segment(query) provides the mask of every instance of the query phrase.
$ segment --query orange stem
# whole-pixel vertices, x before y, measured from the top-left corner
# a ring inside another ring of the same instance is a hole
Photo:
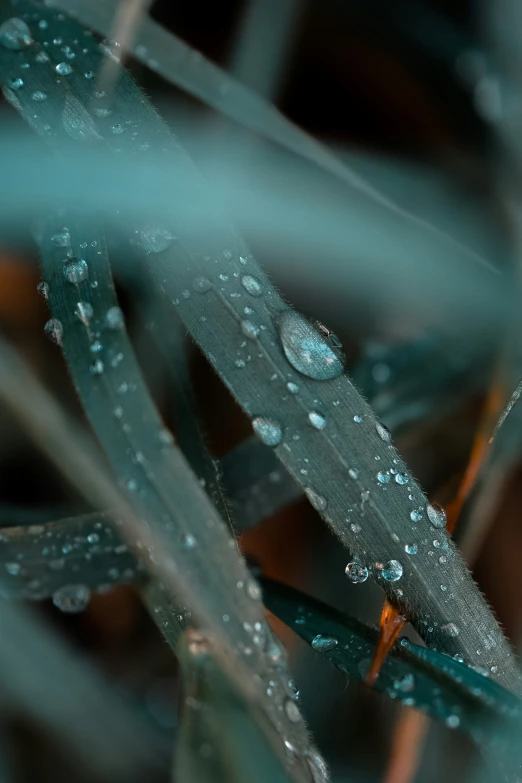
[[[380,634],[377,648],[365,681],[367,685],[373,686],[376,681],[383,663],[395,640],[407,621],[407,617],[398,609],[393,606],[386,597],[382,610],[380,621]]]

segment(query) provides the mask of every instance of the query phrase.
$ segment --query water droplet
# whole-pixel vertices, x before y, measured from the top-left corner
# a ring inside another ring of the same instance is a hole
[[[176,236],[165,226],[155,222],[150,222],[139,230],[135,232],[135,242],[148,254],[163,252],[170,247]]]
[[[86,280],[89,272],[87,263],[84,259],[74,258],[75,257],[65,260],[63,267],[63,273],[66,279],[71,283],[78,284]]]
[[[449,623],[442,626],[441,625],[441,630],[446,632],[447,633],[452,637],[457,637],[459,634],[459,630],[457,626],[453,623]]]
[[[446,524],[446,512],[440,505],[428,503],[426,507],[426,511],[430,522],[436,528],[444,528]]]
[[[257,297],[261,296],[263,292],[263,288],[261,283],[258,278],[251,275],[245,275],[241,277],[241,282],[246,291],[252,296]]]
[[[66,247],[70,246],[71,239],[69,231],[67,228],[63,228],[61,231],[51,236],[51,241],[55,246],[62,247]]]
[[[58,345],[62,345],[63,328],[62,323],[57,319],[52,318],[46,322],[44,328],[44,332],[47,337],[54,343]]]
[[[252,422],[253,429],[256,434],[263,443],[268,446],[275,447],[281,442],[282,436],[282,429],[280,425],[276,420],[266,417],[255,417]]]
[[[362,417],[359,415],[354,415],[353,417],[353,421],[356,423],[361,423],[362,421]]]
[[[454,729],[459,727],[460,723],[460,717],[457,715],[453,714],[453,715],[448,716],[445,721],[446,725],[450,728]]]
[[[391,434],[389,430],[385,426],[378,421],[375,426],[379,436],[384,442],[389,443],[391,442]]]
[[[306,751],[305,754],[306,761],[312,776],[313,783],[328,783],[328,779],[329,779],[327,766],[323,758],[315,751]]]
[[[294,369],[306,376],[318,380],[328,380],[337,377],[343,373],[344,366],[324,336],[319,332],[299,313],[292,311],[286,311],[279,321],[279,332],[285,356]]]
[[[244,335],[251,339],[256,339],[260,333],[260,329],[254,324],[249,320],[241,320],[241,329]]]
[[[95,107],[93,111],[96,116],[100,118],[105,118],[111,115],[113,111],[105,107]]]
[[[33,92],[31,97],[33,101],[37,102],[41,102],[45,101],[47,98],[47,94],[41,91],[36,91],[34,92]]]
[[[408,693],[414,690],[415,684],[415,679],[413,674],[408,673],[400,678],[394,681],[394,688],[404,693]]]
[[[104,364],[100,359],[96,359],[90,366],[90,371],[92,375],[99,376],[103,374],[104,370]]]
[[[410,519],[413,521],[417,522],[422,520],[422,515],[418,510],[414,510],[410,512]]]
[[[24,85],[24,82],[22,78],[18,77],[13,79],[9,82],[9,87],[13,90],[17,90],[21,89]]]
[[[42,281],[37,284],[37,292],[46,300],[48,299],[49,291],[49,287],[47,283],[43,281]]]
[[[312,648],[316,651],[321,652],[326,652],[332,650],[338,646],[338,640],[335,638],[327,635],[319,634],[314,637],[311,643]]]
[[[292,699],[286,699],[284,706],[285,712],[288,718],[292,722],[297,723],[300,719],[300,715],[298,707]]]
[[[257,582],[253,579],[249,578],[246,583],[246,590],[247,594],[252,600],[259,601],[261,600],[262,596],[261,590]]]
[[[414,555],[418,553],[418,548],[417,544],[406,544],[404,548],[406,553],[410,555]]]
[[[105,319],[106,326],[110,329],[115,331],[123,329],[125,324],[124,317],[122,310],[118,306],[114,306],[109,308],[106,314]]]
[[[377,475],[377,478],[380,483],[385,484],[389,483],[391,481],[391,477],[389,473],[380,471]]]
[[[193,550],[197,545],[196,539],[193,535],[189,533],[184,535],[182,539],[182,549],[186,551]]]
[[[21,568],[20,564],[18,563],[11,563],[9,562],[5,564],[5,568],[8,573],[13,576],[16,576],[20,574]]]
[[[383,579],[390,582],[394,582],[400,580],[403,574],[403,567],[401,563],[397,560],[390,560],[379,570]]]
[[[287,390],[291,393],[296,395],[299,391],[299,387],[296,383],[292,382],[288,382],[286,385]]]
[[[57,73],[63,76],[69,75],[73,72],[73,68],[70,64],[66,62],[63,62],[56,65],[55,69]]]
[[[53,594],[53,604],[64,613],[78,613],[83,611],[86,607],[90,598],[90,590],[84,585],[67,585],[60,588]]]
[[[305,493],[311,504],[316,510],[320,511],[324,511],[327,507],[327,500],[310,487],[304,488]]]
[[[409,482],[409,477],[404,473],[397,473],[395,476],[395,482],[400,485],[405,485]]]
[[[326,421],[325,417],[316,411],[311,411],[313,412],[309,412],[308,417],[310,423],[315,429],[322,430],[326,427]]]
[[[77,303],[75,310],[75,315],[86,325],[88,325],[93,315],[93,308],[90,303],[81,301]]]
[[[192,286],[195,291],[199,293],[206,293],[211,290],[212,286],[211,282],[207,278],[203,276],[196,276],[192,282]]]
[[[94,533],[92,533],[87,536],[87,539],[88,543],[94,544],[98,543],[100,539],[98,534]]]
[[[365,582],[368,578],[369,573],[368,569],[364,564],[359,561],[354,559],[346,565],[345,573],[348,578],[352,583],[357,584]]]
[[[16,17],[11,17],[0,25],[0,43],[9,50],[21,50],[31,45],[33,42],[29,28],[25,22],[21,19]]]

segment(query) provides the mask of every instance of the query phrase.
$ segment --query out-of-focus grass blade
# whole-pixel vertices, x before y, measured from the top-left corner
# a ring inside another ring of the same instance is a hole
[[[180,647],[180,659],[183,676],[182,722],[175,753],[175,779],[187,783],[245,783],[273,783],[283,783],[288,779],[284,768],[271,753],[264,736],[252,718],[250,705],[244,701],[224,674],[213,657],[211,643],[200,634],[189,628]],[[288,742],[285,749],[291,759],[295,752]],[[319,783],[320,778],[313,778]]]
[[[430,225],[414,217],[392,203],[336,158],[334,154],[283,116],[275,107],[238,82],[174,35],[149,18],[142,18],[140,27],[136,34],[137,44],[132,51],[136,57],[165,78],[184,89],[225,115],[299,155],[312,161],[348,184],[364,201],[375,202],[402,219],[410,229],[425,232],[432,240],[446,242],[457,252],[479,261],[479,257],[469,252]],[[108,0],[104,3],[93,3],[89,0],[53,0],[54,4],[76,17],[109,38],[112,30],[112,22],[117,6],[117,0]]]
[[[522,715],[522,702],[487,676],[441,653],[416,645],[404,638],[392,650],[385,660],[373,688],[408,706],[413,706],[452,728],[458,728],[470,734],[479,746],[490,746],[508,769],[506,780],[517,781],[522,767],[522,746],[513,747],[514,738],[520,730]],[[265,606],[317,651],[350,678],[364,682],[376,648],[378,633],[355,619],[332,608],[292,588],[267,578],[261,578]]]
[[[119,696],[115,694],[87,662],[82,661],[44,622],[20,604],[13,604],[0,600],[0,692],[3,703],[30,716],[55,737],[61,750],[94,774],[109,780],[139,780],[168,763],[169,744],[156,735],[151,726]]]

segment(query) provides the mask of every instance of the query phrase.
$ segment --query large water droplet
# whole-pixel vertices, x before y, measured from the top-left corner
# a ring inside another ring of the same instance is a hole
[[[37,284],[37,292],[46,300],[48,299],[49,293],[49,288],[48,284],[44,281],[42,281]]]
[[[286,699],[284,706],[285,712],[288,718],[292,722],[297,723],[300,719],[300,715],[298,707],[292,699]]]
[[[327,500],[310,487],[304,488],[305,493],[309,500],[311,504],[316,510],[321,511],[325,510],[327,507]]]
[[[309,412],[308,417],[310,423],[315,429],[322,430],[326,427],[326,421],[325,417],[316,411],[311,411],[313,412]]]
[[[428,503],[426,507],[426,511],[430,522],[435,528],[444,528],[446,524],[446,512],[440,505]]]
[[[337,377],[343,373],[344,366],[324,336],[320,333],[301,315],[293,311],[288,311],[279,319],[279,333],[286,358],[297,371],[306,376],[318,380],[327,380]]]
[[[408,483],[409,479],[406,473],[397,473],[395,476],[395,482],[400,485],[405,485]]]
[[[73,257],[65,261],[63,267],[63,273],[66,279],[71,283],[78,284],[86,280],[89,272],[87,262],[83,259]]]
[[[77,303],[75,310],[75,315],[86,325],[88,325],[93,315],[93,308],[90,303],[81,301]]]
[[[136,232],[135,242],[148,254],[163,252],[170,247],[176,236],[165,226],[155,222],[150,222]]]
[[[29,28],[25,22],[21,19],[16,17],[11,17],[0,25],[0,43],[9,50],[21,50],[31,45],[33,42]]]
[[[328,783],[328,779],[329,779],[327,766],[323,758],[315,751],[306,751],[305,753],[306,761],[312,775],[313,783]]]
[[[334,649],[338,644],[338,640],[335,638],[327,635],[319,634],[314,637],[311,643],[313,649],[319,652],[326,652]]]
[[[66,247],[70,246],[71,240],[70,234],[68,228],[64,228],[59,232],[51,236],[51,242],[55,245],[59,247]]]
[[[63,76],[69,75],[73,72],[73,68],[72,67],[69,63],[63,62],[56,65],[55,69],[57,73]]]
[[[418,548],[417,544],[406,544],[404,548],[406,553],[410,555],[414,555],[418,553]]]
[[[60,588],[53,594],[53,604],[64,613],[78,613],[83,611],[86,607],[90,598],[90,591],[88,587],[81,585],[67,585]]]
[[[122,310],[118,306],[114,306],[109,308],[106,314],[105,319],[106,326],[110,329],[115,331],[123,329],[124,325],[124,316]]]
[[[46,322],[44,328],[44,332],[47,337],[54,343],[58,345],[62,345],[63,328],[62,323],[57,319],[52,318]]]
[[[357,560],[353,560],[346,565],[345,571],[346,575],[351,582],[355,584],[363,583],[367,580],[369,573],[368,568],[364,564]]]
[[[401,563],[397,560],[389,560],[380,570],[381,575],[383,579],[390,582],[394,582],[400,580],[403,574],[403,567]]]
[[[382,484],[386,484],[390,482],[391,478],[390,473],[380,471],[377,475],[377,480]]]
[[[254,431],[259,438],[265,445],[273,447],[277,446],[281,442],[282,436],[282,429],[280,425],[276,420],[266,417],[257,417],[253,419],[252,423]]]
[[[260,329],[253,322],[249,320],[241,320],[241,329],[244,335],[250,339],[256,339],[260,333]]]
[[[211,290],[212,286],[211,282],[207,278],[203,276],[196,276],[192,282],[192,286],[195,291],[199,293],[206,293]]]
[[[376,429],[379,436],[384,442],[391,443],[391,434],[385,426],[378,421],[376,424]]]
[[[257,297],[261,296],[263,292],[263,288],[261,282],[255,277],[251,275],[245,275],[241,277],[241,282],[246,291],[252,296]]]

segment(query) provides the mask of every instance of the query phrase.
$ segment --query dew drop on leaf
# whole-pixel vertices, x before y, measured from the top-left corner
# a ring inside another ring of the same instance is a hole
[[[418,510],[414,510],[410,512],[410,519],[415,522],[421,521],[422,517],[422,515]]]
[[[87,302],[81,301],[77,303],[75,310],[75,315],[86,325],[88,325],[93,315],[93,308],[91,304]]]
[[[251,296],[258,297],[263,294],[263,288],[261,283],[258,278],[251,275],[244,275],[241,279],[241,283],[244,288]]]
[[[32,93],[31,97],[33,101],[37,102],[41,102],[45,101],[47,98],[47,94],[41,91],[36,91]]]
[[[47,283],[43,281],[42,281],[37,284],[37,292],[46,300],[48,299],[49,293],[49,287]]]
[[[288,382],[286,385],[287,390],[292,394],[297,394],[299,391],[299,387],[296,383],[292,382]]]
[[[140,246],[147,254],[152,254],[162,252],[169,248],[175,239],[175,235],[165,226],[155,222],[150,222],[136,232],[134,242]]]
[[[400,580],[403,574],[403,567],[401,563],[397,560],[391,560],[385,563],[380,572],[383,579],[389,582],[394,582]]]
[[[69,63],[63,62],[56,65],[55,69],[57,73],[63,76],[69,75],[73,72],[73,68],[72,67]]]
[[[386,484],[390,482],[391,478],[390,474],[382,471],[377,474],[377,480],[382,484]]]
[[[198,276],[193,279],[192,284],[194,291],[201,293],[206,293],[211,290],[212,286],[211,282],[207,278],[203,276]]]
[[[313,649],[318,652],[326,652],[332,650],[338,646],[338,640],[335,638],[327,635],[319,634],[314,637],[311,643]]]
[[[306,487],[304,490],[307,497],[311,504],[316,510],[320,511],[324,511],[327,507],[327,500],[310,487]]]
[[[117,306],[112,306],[114,307],[109,308],[106,314],[105,319],[105,323],[108,328],[112,330],[117,331],[123,329],[124,325],[124,316],[121,308]]]
[[[409,482],[409,477],[404,473],[397,473],[395,476],[395,482],[400,485],[405,485]]]
[[[18,77],[13,79],[9,82],[9,87],[13,90],[17,90],[21,89],[24,85],[24,82],[22,78]]]
[[[446,524],[446,512],[440,505],[428,503],[426,507],[426,510],[429,520],[433,527],[438,528],[444,528]]]
[[[288,718],[291,722],[296,723],[300,720],[300,715],[299,710],[295,703],[292,699],[286,699],[284,706],[285,712]]]
[[[83,259],[73,257],[65,261],[63,267],[63,273],[65,278],[71,283],[78,284],[84,281],[88,278],[88,267],[87,262]]]
[[[367,580],[369,573],[368,568],[364,564],[357,560],[353,560],[347,564],[345,569],[345,573],[348,578],[353,584],[357,584],[365,582]]]
[[[54,343],[58,345],[62,345],[63,328],[62,323],[57,319],[52,318],[46,322],[44,328],[44,332],[47,337]]]
[[[404,548],[406,553],[410,555],[414,555],[417,554],[418,550],[418,546],[415,544],[406,544]]]
[[[343,364],[326,339],[306,318],[294,311],[286,311],[279,321],[279,334],[285,355],[290,364],[300,373],[315,380],[327,380],[335,378],[342,374],[344,370]]]
[[[266,417],[255,417],[252,422],[253,430],[258,437],[265,445],[273,447],[277,446],[281,442],[282,436],[282,429],[280,424],[276,420]]]
[[[62,231],[58,232],[51,236],[51,241],[55,246],[62,247],[66,247],[70,246],[71,240],[70,234],[68,228],[63,228]]]
[[[92,375],[96,376],[100,376],[103,374],[104,370],[104,363],[100,360],[98,359],[93,362],[90,366],[90,371]]]
[[[13,17],[8,19],[0,25],[0,43],[6,48],[12,50],[23,50],[33,43],[32,37],[28,26],[21,18]]]
[[[391,434],[389,430],[384,425],[377,421],[376,425],[376,429],[379,436],[384,442],[389,443],[391,442]]]
[[[81,585],[66,585],[58,589],[53,595],[52,599],[55,606],[63,612],[68,613],[78,613],[83,611],[86,607],[90,598],[90,591],[88,587]]]
[[[260,333],[260,329],[253,322],[249,320],[241,320],[241,329],[244,335],[250,339],[256,339]]]
[[[322,430],[326,427],[326,420],[324,416],[316,411],[311,411],[313,412],[309,412],[308,417],[310,423],[315,429]]]

